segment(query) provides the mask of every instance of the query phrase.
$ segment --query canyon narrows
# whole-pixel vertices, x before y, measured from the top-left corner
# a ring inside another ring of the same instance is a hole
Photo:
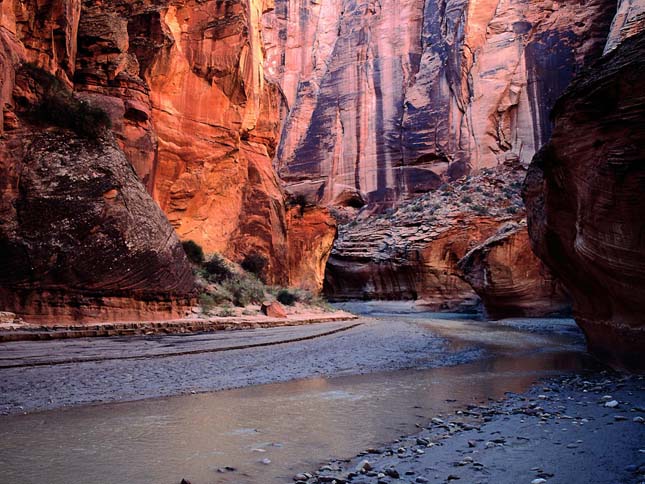
[[[645,318],[640,307],[645,290],[645,0],[0,0],[0,475],[0,482],[180,484],[281,482],[354,484],[501,483],[640,482],[645,474],[645,376]]]
[[[70,0],[39,2],[2,0],[2,155],[1,263],[6,268],[0,291],[3,308],[29,320],[114,320],[189,316],[200,291],[188,281],[190,269],[177,245],[188,239],[239,264],[250,256],[264,259],[264,282],[326,293],[331,298],[417,299],[431,309],[476,310],[482,305],[489,316],[567,314],[569,293],[577,309],[583,296],[568,281],[553,279],[569,262],[557,262],[538,249],[548,268],[529,252],[519,191],[530,160],[552,135],[551,109],[572,79],[599,59],[608,57],[643,26],[642,2],[599,0],[561,3],[550,0],[498,2],[392,0],[359,4],[344,0],[317,2],[118,1],[110,3]],[[107,262],[97,264],[77,249],[80,242]],[[639,231],[634,210],[630,211],[623,230]],[[147,234],[131,234],[139,217],[146,218]],[[52,147],[38,148],[41,130],[48,130]],[[122,162],[130,163],[139,179],[123,172]],[[637,196],[641,187],[635,182],[623,197]],[[35,224],[28,219],[40,209],[46,215]],[[621,145],[620,114],[613,122]],[[573,125],[566,135],[577,137],[582,127]],[[61,162],[38,167],[51,156]],[[595,318],[575,312],[584,324]],[[640,161],[642,153],[624,154]]]

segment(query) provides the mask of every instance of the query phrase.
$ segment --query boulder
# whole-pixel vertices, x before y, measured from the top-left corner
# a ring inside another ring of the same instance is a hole
[[[265,315],[269,317],[276,318],[287,318],[288,316],[283,306],[277,301],[271,302],[263,302],[261,306],[261,312]]]

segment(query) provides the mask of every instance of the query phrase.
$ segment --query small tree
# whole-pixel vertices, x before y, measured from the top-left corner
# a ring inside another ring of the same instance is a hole
[[[293,306],[297,300],[297,296],[291,292],[287,289],[282,289],[277,293],[276,299],[281,303],[288,306]]]

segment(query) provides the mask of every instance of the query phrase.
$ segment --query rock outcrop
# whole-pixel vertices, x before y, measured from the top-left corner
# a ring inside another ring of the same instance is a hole
[[[617,12],[612,22],[611,27],[604,51],[605,54],[617,47],[623,41],[629,37],[645,30],[645,3],[641,0],[619,0]]]
[[[333,244],[337,234],[337,222],[326,209],[318,207],[304,207],[296,206],[289,209],[287,213],[289,269],[289,285],[307,290],[317,294],[322,292],[326,265],[332,249]]]
[[[577,71],[602,53],[616,6],[615,0],[592,0],[584,2],[559,2],[551,0],[465,0],[451,1],[387,0],[379,2],[276,0],[275,9],[264,16],[264,38],[267,52],[264,73],[279,84],[283,97],[283,125],[276,161],[280,174],[292,191],[306,195],[310,200],[338,206],[362,200],[368,203],[388,204],[437,188],[444,181],[456,179],[473,170],[494,166],[514,157],[526,164],[550,135],[549,109]]]
[[[645,298],[645,197],[645,98],[642,87],[645,83],[645,33],[641,32],[624,41],[574,81],[557,103],[553,111],[555,126],[551,140],[534,158],[527,175],[524,197],[527,206],[529,231],[535,252],[563,282],[572,296],[575,319],[585,333],[591,351],[612,362],[632,367],[644,367],[645,330],[642,303]]]
[[[519,191],[526,171],[517,163],[512,165],[483,170],[477,175],[463,177],[459,180],[380,215],[369,215],[340,226],[338,238],[328,262],[325,283],[325,293],[333,300],[359,299],[415,299],[430,310],[477,310],[480,304],[478,296],[464,279],[458,263],[470,250],[496,233],[501,224],[521,219],[524,215]]]
[[[259,19],[273,4],[255,0],[243,2],[196,1],[173,2],[160,0],[101,2],[74,0],[27,1],[3,0],[0,4],[0,93],[3,109],[0,132],[11,132],[4,139],[5,146],[20,145],[19,135],[31,136],[29,120],[24,116],[42,93],[35,93],[33,84],[16,82],[16,74],[24,64],[51,76],[61,89],[74,89],[74,98],[107,112],[118,147],[163,211],[181,239],[193,239],[208,252],[219,252],[238,262],[251,253],[267,259],[266,278],[268,283],[298,285],[320,291],[326,261],[335,233],[335,222],[316,209],[297,217],[287,213],[286,195],[272,165],[279,127],[279,94],[276,86],[266,81],[263,72],[264,53]],[[87,281],[88,287],[100,286],[101,280],[57,283],[57,294],[40,304],[44,315],[47,305],[73,305],[74,297],[64,291],[75,292]],[[153,210],[148,217],[175,244],[175,236],[165,232],[166,217],[146,201],[139,207],[127,205],[133,211]],[[26,160],[5,157],[0,161],[3,169],[17,177]],[[185,291],[185,281],[175,288],[170,283],[171,273],[164,287],[150,283],[150,293]],[[96,319],[114,319],[97,308]],[[5,212],[7,223],[14,223],[15,213]],[[179,273],[186,269],[184,258],[177,261]],[[12,197],[1,200],[4,207],[11,206]],[[110,144],[110,162],[118,157]],[[23,303],[25,312],[37,302]],[[94,169],[79,162],[78,170]],[[151,273],[156,273],[155,260],[151,258]],[[130,295],[134,289],[124,286],[123,293]],[[103,276],[107,285],[110,276],[104,272]],[[99,308],[100,301],[87,304]],[[41,293],[49,282],[42,282]],[[159,243],[153,236],[149,244]]]
[[[468,252],[459,262],[458,267],[462,272],[465,279],[481,299],[487,316],[496,319],[508,317],[526,317],[561,316],[570,313],[570,302],[562,286],[532,252],[525,221],[519,223],[508,223],[502,226],[496,234]]]
[[[8,133],[0,143],[0,172],[2,181],[0,205],[0,307],[17,313],[28,322],[59,324],[69,322],[115,321],[185,317],[193,301],[193,273],[178,239],[163,213],[148,194],[120,149],[107,139],[92,141],[75,136],[71,131],[52,129],[40,133],[26,128]]]

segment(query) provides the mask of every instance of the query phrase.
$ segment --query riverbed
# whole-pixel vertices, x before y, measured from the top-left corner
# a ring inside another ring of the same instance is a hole
[[[294,473],[315,467],[331,458],[349,458],[365,448],[376,447],[421,428],[432,416],[468,405],[504,398],[505,392],[521,393],[538,379],[578,371],[593,364],[585,353],[582,337],[571,320],[518,320],[493,323],[427,313],[406,312],[386,305],[360,320],[360,326],[318,338],[264,347],[155,358],[114,359],[43,366],[0,369],[1,407],[11,414],[0,418],[0,482],[43,483],[179,483],[183,477],[195,484],[220,482],[253,483],[289,482]]]

